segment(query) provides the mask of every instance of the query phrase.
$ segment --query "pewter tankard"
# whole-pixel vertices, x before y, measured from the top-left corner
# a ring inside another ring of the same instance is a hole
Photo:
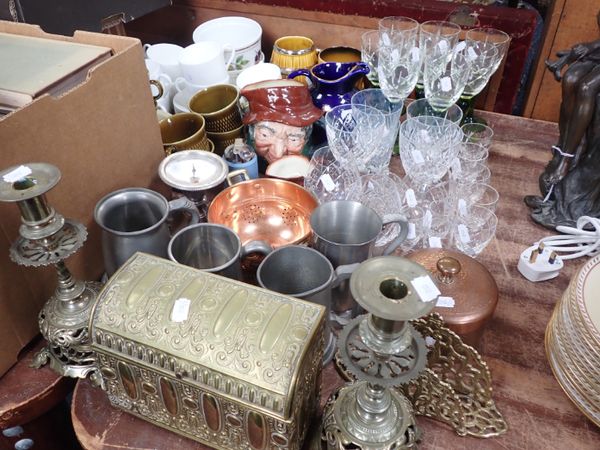
[[[241,260],[251,253],[268,254],[274,249],[265,241],[251,241],[243,246],[238,235],[231,229],[222,225],[210,223],[199,223],[186,227],[175,234],[168,244],[168,255],[171,260],[197,269],[213,273],[237,280],[243,280],[241,264]]]
[[[335,350],[335,337],[331,330],[329,314],[331,306],[332,290],[344,280],[348,280],[359,264],[340,266],[335,270],[327,258],[317,251],[305,246],[290,245],[278,248],[265,257],[258,268],[257,273],[257,281],[261,287],[280,293],[303,299],[326,307],[327,313],[325,332],[325,348],[323,358],[323,366],[332,360]]]
[[[356,201],[340,200],[325,203],[317,207],[311,214],[310,223],[313,232],[311,246],[327,257],[334,267],[362,262],[371,257],[375,241],[383,226],[390,223],[397,223],[401,226],[398,236],[385,248],[383,255],[390,255],[406,237],[408,232],[408,223],[402,215],[386,215],[383,219],[372,209]],[[344,280],[333,292],[331,311],[338,322],[342,324],[341,318],[348,319],[355,314],[356,304],[349,291],[348,282]]]
[[[154,191],[143,188],[125,188],[108,194],[97,203],[94,213],[94,219],[102,229],[102,249],[106,273],[109,277],[130,257],[136,252],[143,252],[166,258],[167,254],[167,247],[171,236],[167,223],[167,219],[170,213],[179,210],[188,211],[191,215],[191,222],[196,224],[199,220],[199,212],[193,203],[184,196],[170,202],[162,195]]]

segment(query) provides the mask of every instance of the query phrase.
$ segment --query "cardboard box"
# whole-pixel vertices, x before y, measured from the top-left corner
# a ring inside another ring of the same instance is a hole
[[[100,230],[93,220],[93,210],[97,201],[108,192],[130,186],[162,188],[157,173],[158,164],[164,155],[154,107],[150,92],[141,44],[138,39],[78,31],[71,37],[47,34],[36,26],[0,21],[0,32],[19,34],[112,47],[114,55],[90,70],[86,81],[58,98],[45,95],[19,110],[0,118],[0,168],[31,162],[49,162],[62,171],[62,180],[47,195],[50,204],[63,216],[82,222],[88,228],[88,238],[82,249],[65,262],[75,276],[88,280],[97,280],[103,273]],[[18,352],[38,333],[37,315],[43,304],[53,293],[56,286],[56,275],[52,266],[41,268],[26,268],[18,266],[9,259],[9,249],[18,235],[20,216],[16,205],[0,202],[0,343],[0,376],[16,361]]]

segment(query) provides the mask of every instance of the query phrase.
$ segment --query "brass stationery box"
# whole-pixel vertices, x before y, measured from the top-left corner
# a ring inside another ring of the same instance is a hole
[[[194,269],[143,253],[137,253],[118,270],[99,294],[91,316],[90,333],[97,360],[99,378],[112,404],[157,425],[219,449],[252,450],[275,449],[299,449],[318,403],[324,337],[325,309],[317,305]]]

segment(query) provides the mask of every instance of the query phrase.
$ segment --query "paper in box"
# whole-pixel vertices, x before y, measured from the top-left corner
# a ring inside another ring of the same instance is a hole
[[[99,227],[93,222],[93,210],[97,201],[108,192],[130,186],[160,188],[156,169],[163,156],[160,134],[143,59],[142,43],[133,38],[78,31],[71,37],[47,34],[37,26],[0,21],[0,32],[10,33],[110,47],[114,55],[90,70],[86,81],[56,98],[45,95],[19,110],[0,118],[0,168],[31,162],[49,162],[62,171],[62,180],[47,195],[50,204],[63,216],[82,222],[88,228],[88,238],[83,248],[65,262],[77,278],[97,280],[103,272]],[[9,259],[9,248],[18,235],[20,216],[16,205],[0,203],[0,343],[0,376],[16,361],[18,352],[38,333],[37,314],[56,287],[56,276],[53,268],[22,268]]]

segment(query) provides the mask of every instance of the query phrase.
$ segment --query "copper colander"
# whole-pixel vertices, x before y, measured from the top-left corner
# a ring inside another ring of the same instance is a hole
[[[264,178],[242,182],[229,187],[224,190],[215,197],[208,210],[208,221],[230,227],[238,234],[243,244],[256,240],[262,240],[271,244],[274,248],[285,245],[301,243],[307,240],[311,234],[310,215],[318,204],[312,194],[302,187],[294,183],[277,179]]]

